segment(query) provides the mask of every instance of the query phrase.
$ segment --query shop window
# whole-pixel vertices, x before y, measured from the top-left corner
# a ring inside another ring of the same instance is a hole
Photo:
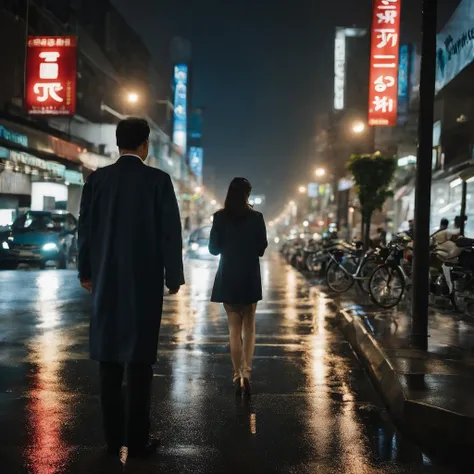
[[[56,202],[54,197],[52,196],[43,196],[43,209],[46,210],[54,210],[56,205]]]

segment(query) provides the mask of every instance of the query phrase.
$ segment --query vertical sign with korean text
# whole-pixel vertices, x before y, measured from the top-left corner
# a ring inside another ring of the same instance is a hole
[[[401,0],[374,0],[371,45],[368,124],[372,126],[396,126],[397,120],[398,78]]]
[[[73,36],[64,36],[60,37],[50,36],[28,36],[26,72],[26,94],[25,101],[28,114],[33,115],[53,115],[70,116],[75,114],[76,108],[76,78],[77,56],[77,38]]]

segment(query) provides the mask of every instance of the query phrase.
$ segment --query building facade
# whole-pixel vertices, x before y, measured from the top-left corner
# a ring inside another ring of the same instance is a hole
[[[155,68],[155,61],[137,33],[131,28],[109,0],[65,0],[60,2],[49,0],[30,1],[28,34],[46,36],[78,36],[76,114],[68,117],[28,116],[23,105],[26,25],[26,1],[5,0],[0,7],[0,41],[10,44],[2,60],[2,66],[11,73],[0,75],[0,226],[10,223],[19,212],[28,209],[66,209],[77,216],[83,183],[89,173],[98,168],[114,163],[118,157],[115,136],[115,127],[119,120],[129,115],[144,116],[151,125],[149,166],[161,168],[170,174],[175,185],[185,221],[193,212],[184,205],[185,196],[192,194],[196,180],[190,170],[186,155],[174,145],[170,137],[157,123],[162,120],[162,102],[168,100],[172,91],[169,83]],[[139,98],[134,104],[127,99],[133,91]]]

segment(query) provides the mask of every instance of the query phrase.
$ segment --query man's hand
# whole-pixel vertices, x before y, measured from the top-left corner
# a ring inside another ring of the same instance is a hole
[[[81,278],[80,282],[82,287],[88,291],[88,292],[92,292],[92,281],[90,280],[82,280]]]
[[[178,293],[180,289],[180,287],[179,287],[175,289],[169,289],[169,295],[174,295]]]

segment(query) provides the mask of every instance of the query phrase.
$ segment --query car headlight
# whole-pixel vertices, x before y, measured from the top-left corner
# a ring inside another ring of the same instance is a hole
[[[193,251],[197,251],[199,248],[199,244],[197,243],[192,243],[191,246],[191,250]]]
[[[45,251],[56,251],[58,250],[58,246],[54,243],[47,243],[43,245],[42,249]]]
[[[10,249],[9,244],[5,241],[3,242],[2,243],[2,247],[4,250],[8,250]]]

